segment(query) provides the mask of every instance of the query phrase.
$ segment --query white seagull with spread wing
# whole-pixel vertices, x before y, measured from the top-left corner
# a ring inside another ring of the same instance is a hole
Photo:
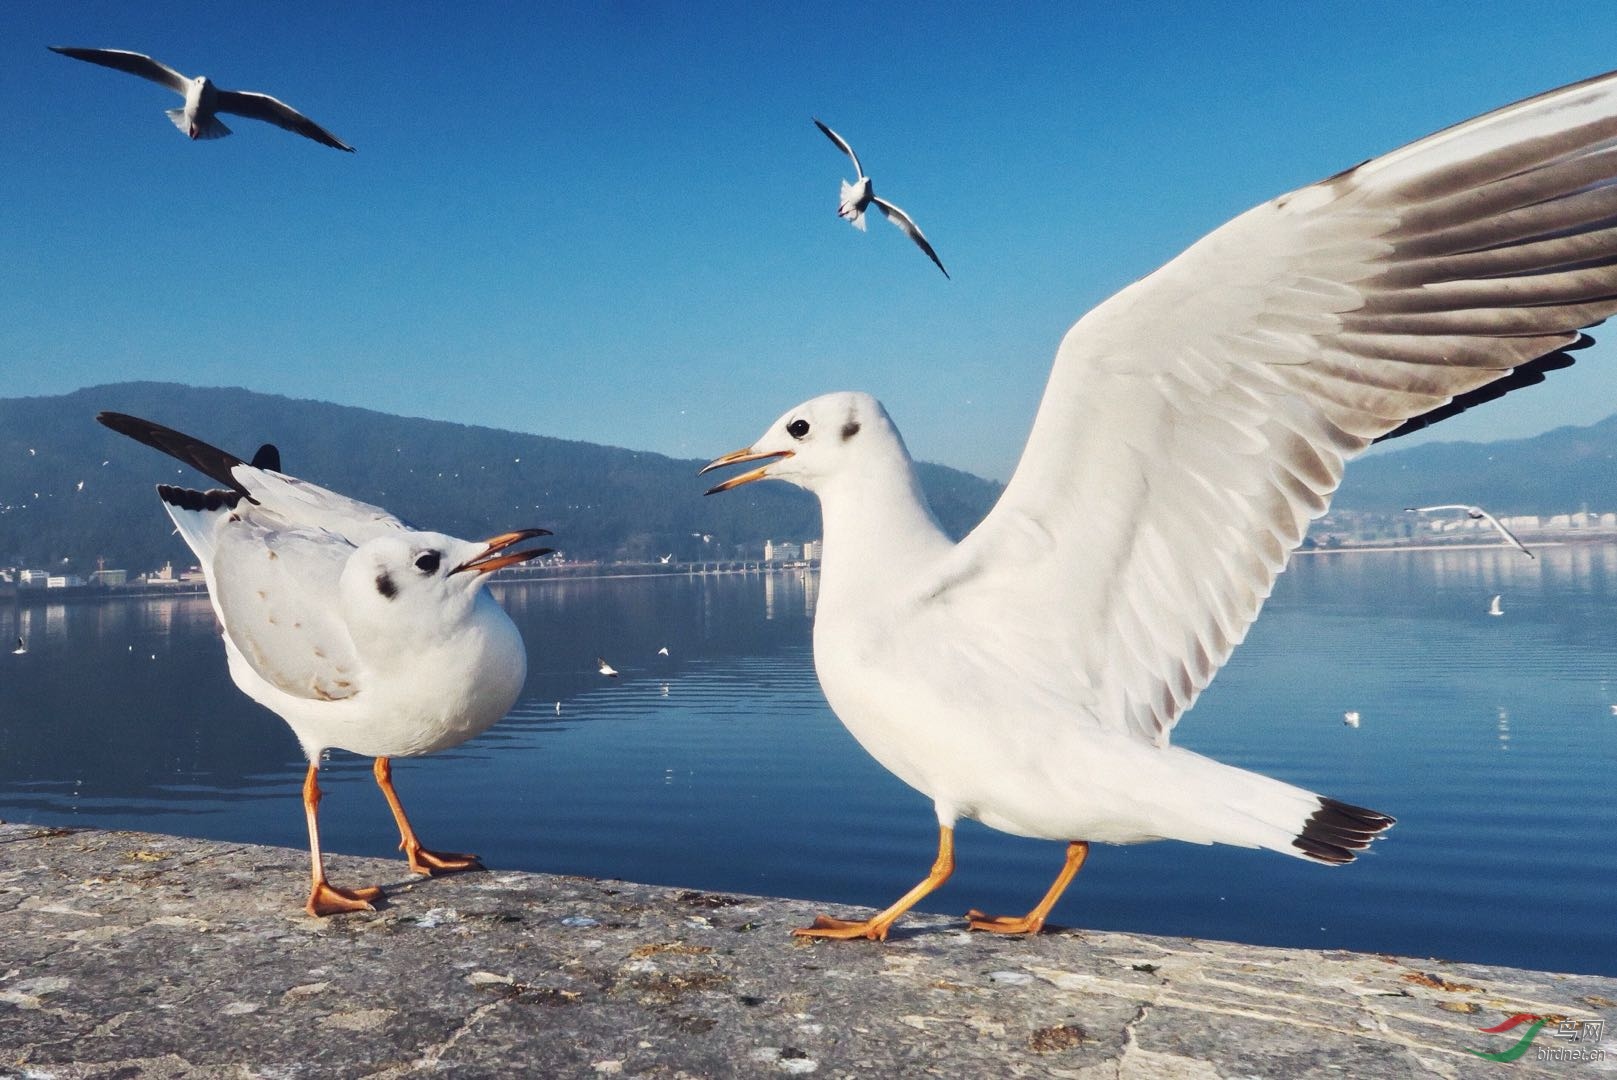
[[[842,181],[838,214],[861,231],[866,231],[864,216],[868,207],[873,204],[920,248],[944,274],[946,278],[950,277],[931,245],[911,218],[896,205],[875,195],[871,179],[865,174],[857,156],[849,144],[838,134],[816,118],[815,125],[850,158],[856,172],[856,182]]]
[[[47,46],[53,51],[66,56],[132,74],[167,87],[186,99],[183,107],[165,110],[173,123],[192,140],[218,139],[232,134],[232,130],[217,118],[217,113],[240,115],[270,123],[333,148],[353,153],[354,148],[290,106],[272,96],[257,92],[221,89],[205,76],[188,77],[163,63],[143,54],[117,49]]]
[[[924,881],[869,920],[820,919],[799,934],[883,939],[894,920],[951,875],[954,823],[963,816],[1014,834],[1068,841],[1066,864],[1045,897],[1024,917],[970,916],[973,929],[1035,933],[1095,842],[1128,843],[1166,838],[1264,848],[1325,864],[1348,863],[1394,820],[1173,746],[1173,728],[1245,635],[1311,520],[1325,511],[1348,461],[1375,441],[1540,377],[1617,305],[1617,73],[1562,88],[1464,123],[1249,210],[1084,316],[1063,339],[1021,463],[990,515],[957,545],[936,525],[899,432],[878,400],[860,392],[823,395],[786,412],[756,443],[706,466],[764,463],[710,490],[776,477],[816,492],[822,505],[824,550],[814,633],[815,666],[829,703],[854,736],[885,767],[933,800],[940,829],[938,856]]]
[[[1512,546],[1530,558],[1536,558],[1530,550],[1501,522],[1491,513],[1479,506],[1464,504],[1442,504],[1423,507],[1406,507],[1407,512],[1424,513],[1449,510],[1464,511],[1471,520],[1484,520],[1496,530]]]

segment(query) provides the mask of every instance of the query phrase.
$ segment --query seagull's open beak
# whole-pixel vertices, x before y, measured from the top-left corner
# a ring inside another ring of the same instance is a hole
[[[699,476],[717,468],[761,460],[782,459],[793,456],[793,451],[787,450],[760,452],[749,447],[726,454],[710,462],[699,471]],[[750,482],[766,478],[768,474],[768,464],[761,467],[733,477],[707,490],[703,495],[709,495],[728,490]]]
[[[484,551],[463,563],[449,573],[454,574],[471,569],[481,574],[486,574],[553,552],[552,548],[538,548],[503,555],[499,554],[514,545],[535,537],[551,535],[550,531],[545,529],[526,529],[501,534],[488,539]]]

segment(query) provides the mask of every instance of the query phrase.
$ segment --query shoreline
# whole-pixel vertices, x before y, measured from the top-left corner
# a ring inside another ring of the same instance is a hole
[[[761,564],[737,560],[687,564],[665,569],[659,564],[624,564],[621,569],[595,566],[575,570],[569,568],[537,573],[531,570],[510,575],[502,571],[489,584],[503,586],[623,579],[680,578],[715,576],[817,573],[819,563]],[[0,602],[15,606],[205,596],[208,590],[202,581],[169,585],[77,586],[53,589],[0,584]],[[1293,556],[1320,556],[1375,553],[1423,553],[1453,551],[1511,550],[1507,544],[1492,542],[1363,544],[1295,549]],[[1529,546],[1536,549],[1617,544],[1617,533],[1558,539],[1533,539]]]
[[[1550,973],[1446,961],[1060,928],[1028,939],[966,933],[955,916],[907,915],[887,942],[812,942],[789,935],[822,909],[810,902],[499,870],[415,880],[399,861],[328,856],[334,881],[384,885],[380,910],[315,920],[303,914],[307,852],[144,833],[0,826],[0,1074],[66,1078],[114,1075],[334,1075],[394,1078],[432,1070],[458,1075],[895,1076],[1253,1077],[1439,1075],[1463,1080],[1500,1075],[1478,1052],[1508,1051],[1522,1034],[1485,1032],[1519,1013],[1617,1024],[1617,978]],[[1607,1069],[1617,1062],[1617,1042],[1552,1037],[1553,1026],[1533,1046],[1600,1054]],[[1564,1076],[1564,1059],[1526,1054],[1511,1075]]]

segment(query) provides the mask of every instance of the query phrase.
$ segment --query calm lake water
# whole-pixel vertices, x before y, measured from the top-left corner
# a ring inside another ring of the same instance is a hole
[[[1542,547],[1537,562],[1505,549],[1299,557],[1234,659],[1175,732],[1180,744],[1395,816],[1401,824],[1366,857],[1343,869],[1324,868],[1270,853],[1172,843],[1097,848],[1053,916],[1065,925],[1441,957],[1569,971],[1617,973],[1617,546]],[[427,845],[480,853],[490,866],[819,899],[837,912],[890,903],[931,865],[936,835],[930,804],[868,759],[826,707],[813,674],[810,635],[816,578],[782,574],[558,582],[497,588],[530,647],[529,687],[511,717],[457,751],[396,763],[395,780]],[[0,819],[52,825],[97,825],[302,847],[307,843],[298,792],[303,764],[289,729],[232,687],[205,597],[0,608],[0,640],[28,637],[27,655],[0,654]],[[922,906],[931,911],[1026,911],[1059,868],[1063,845],[1009,837],[963,822],[955,878]],[[322,836],[330,852],[395,856],[396,833],[364,760],[339,753],[323,772]],[[299,905],[305,881],[265,882]],[[611,681],[593,671],[600,654],[623,673]],[[1492,594],[1503,593],[1503,617],[1485,613]],[[1344,711],[1359,711],[1361,727],[1344,726]]]

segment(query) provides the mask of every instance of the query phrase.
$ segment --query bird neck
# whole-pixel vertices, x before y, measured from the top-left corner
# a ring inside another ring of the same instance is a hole
[[[821,562],[821,604],[829,595],[864,595],[887,588],[917,567],[946,552],[953,545],[934,517],[911,464],[906,459],[900,468],[843,473],[819,491],[823,522],[823,546]]]

